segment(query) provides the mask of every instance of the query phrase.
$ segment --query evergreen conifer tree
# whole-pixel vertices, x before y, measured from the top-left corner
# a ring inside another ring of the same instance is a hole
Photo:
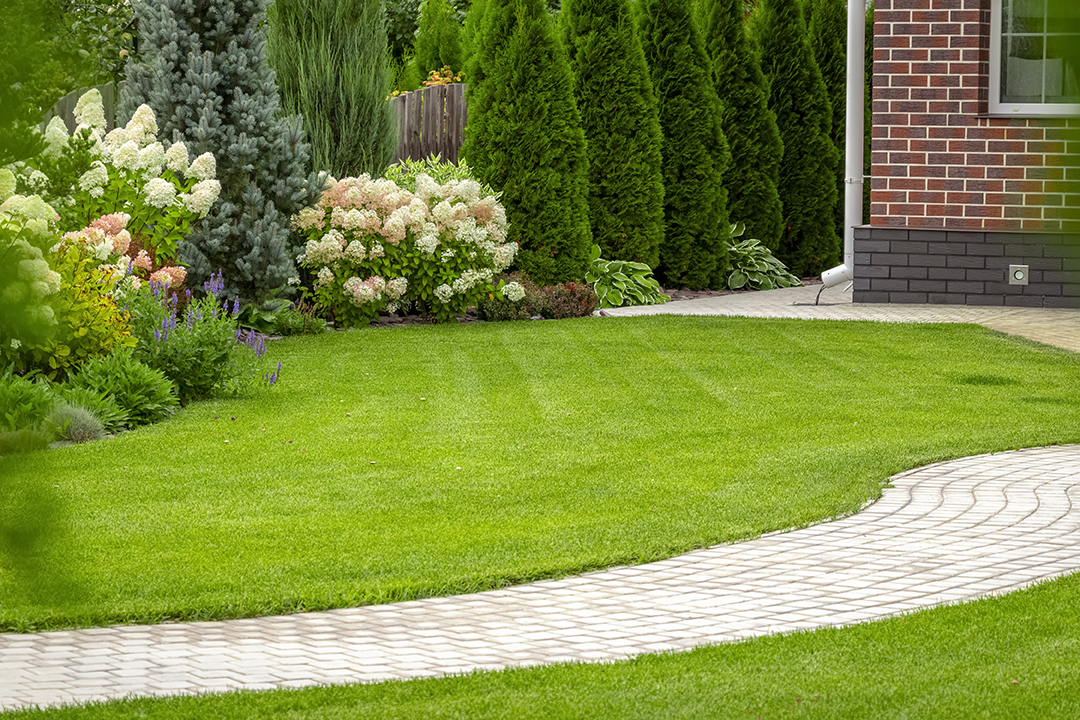
[[[722,127],[732,155],[732,165],[723,177],[728,196],[728,210],[731,220],[744,222],[746,227],[743,237],[758,239],[772,251],[778,248],[783,226],[783,212],[777,188],[783,149],[774,113],[768,108],[768,86],[745,32],[743,0],[705,0],[703,7],[705,44],[711,61],[712,79],[723,108]]]
[[[643,0],[641,7],[641,39],[658,101],[663,141],[663,169],[665,200],[665,238],[661,245],[657,277],[665,287],[686,287],[692,289],[720,288],[729,268],[727,259],[728,219],[726,192],[723,185],[723,174],[732,160],[721,127],[721,106],[710,78],[710,65],[688,0]]]
[[[815,59],[820,69],[832,110],[830,137],[837,152],[837,166],[836,179],[838,196],[834,211],[838,236],[844,236],[844,201],[846,110],[846,67],[847,5],[846,0],[808,0],[811,43]]]
[[[556,33],[554,23],[541,0],[484,0],[483,20],[467,72],[469,117],[462,151],[480,181],[502,191],[502,200],[509,222],[508,237],[521,246],[514,265],[540,285],[584,278],[591,241],[587,199],[587,160],[585,142],[573,93],[573,80],[564,49]]]
[[[222,193],[206,218],[195,225],[188,239],[180,244],[180,260],[189,267],[189,278],[195,287],[220,268],[229,296],[258,301],[286,285],[297,273],[295,264],[296,244],[288,228],[289,216],[318,199],[322,181],[316,174],[308,174],[309,150],[300,116],[278,118],[279,100],[274,74],[265,57],[265,16],[268,0],[144,0],[135,4],[140,30],[140,61],[128,65],[127,88],[121,99],[119,122],[126,124],[140,104],[148,104],[156,115],[160,139],[164,142],[183,141],[192,154],[213,153]]]
[[[826,89],[809,44],[803,11],[799,0],[762,0],[750,26],[770,89],[769,105],[776,115],[784,150],[780,171],[778,188],[783,208],[785,225],[777,255],[795,275],[800,276],[832,267],[838,260],[840,244],[835,225],[836,188],[835,177],[837,163],[836,150],[831,139],[831,107]]]
[[[415,44],[415,61],[422,77],[426,78],[431,71],[449,67],[454,73],[463,70],[463,55],[461,39],[461,28],[456,18],[455,12],[447,0],[424,0],[421,10],[419,22],[419,31]]]
[[[478,70],[474,65],[477,58],[476,48],[487,0],[473,0],[464,21],[461,39],[462,40],[463,66],[466,84],[471,82],[473,70]]]
[[[589,216],[594,242],[600,245],[604,259],[637,261],[656,267],[663,234],[663,212],[662,137],[651,79],[627,0],[564,0],[559,20],[575,79],[575,91],[588,151],[589,165]]]
[[[315,169],[328,171],[336,177],[356,176],[366,172],[377,176],[384,170],[396,150],[396,114],[385,98],[390,94],[392,78],[388,65],[385,11],[381,0],[276,0],[268,11],[268,58],[276,73],[283,109],[303,117]]]

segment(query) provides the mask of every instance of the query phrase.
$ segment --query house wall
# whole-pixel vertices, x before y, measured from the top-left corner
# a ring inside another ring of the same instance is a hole
[[[1080,230],[1080,119],[989,117],[990,0],[876,0],[875,21],[870,226],[856,232],[856,302],[961,302],[971,304],[1080,305],[1080,245],[1070,235]],[[1005,274],[1010,264],[1031,265],[1031,286],[1008,286]]]

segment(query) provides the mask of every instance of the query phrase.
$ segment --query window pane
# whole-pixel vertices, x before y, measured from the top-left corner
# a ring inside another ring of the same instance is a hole
[[[1044,80],[1045,102],[1054,103],[1080,103],[1080,89],[1076,70],[1069,61],[1070,55],[1080,42],[1080,35],[1052,35],[1047,38],[1047,57]]]
[[[1045,66],[1044,55],[1044,38],[1035,36],[1006,36],[1002,38],[1003,45],[1001,75],[1001,101],[1012,103],[1043,103],[1043,87]],[[1058,81],[1057,87],[1060,93],[1061,83],[1060,59],[1056,70]]]

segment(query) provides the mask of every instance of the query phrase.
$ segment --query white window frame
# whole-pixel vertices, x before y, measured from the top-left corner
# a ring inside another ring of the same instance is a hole
[[[1080,113],[1080,104],[1056,103],[1022,103],[1002,102],[1000,98],[1001,92],[1002,15],[1002,0],[991,0],[989,83],[989,99],[988,110],[990,115],[1017,117],[1074,117]]]

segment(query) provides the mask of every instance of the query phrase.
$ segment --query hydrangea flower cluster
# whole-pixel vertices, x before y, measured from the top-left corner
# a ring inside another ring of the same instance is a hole
[[[439,320],[448,320],[475,304],[489,289],[494,277],[512,263],[518,246],[506,240],[506,213],[495,196],[483,195],[480,184],[472,180],[453,180],[441,185],[427,175],[419,175],[414,193],[387,179],[372,179],[368,174],[332,181],[316,207],[306,208],[292,218],[292,226],[308,240],[297,261],[316,275],[314,293],[317,304],[348,324],[365,324],[380,313],[414,305]]]
[[[46,257],[55,237],[52,233],[52,225],[58,218],[56,211],[39,197],[12,194],[14,187],[10,172],[0,170],[0,259],[0,364],[8,363],[12,352],[18,351],[23,342],[35,339],[57,325],[54,310],[49,304],[49,297],[61,289],[61,275],[51,269]]]
[[[191,161],[189,151],[182,142],[173,143],[167,148],[157,140],[158,126],[153,112],[147,104],[140,107],[126,126],[116,128],[106,134],[102,97],[96,89],[81,95],[76,107],[77,132],[89,131],[91,163],[70,188],[60,192],[58,202],[64,216],[66,228],[78,227],[98,217],[123,211],[129,216],[128,229],[133,237],[159,265],[166,265],[176,257],[178,243],[188,234],[192,222],[207,215],[220,193],[220,183],[216,178],[216,161],[212,154],[206,152]],[[57,158],[69,150],[74,156],[77,139],[69,136],[65,124],[55,116],[45,130],[46,157]],[[41,172],[30,163],[20,169],[26,184],[33,186],[35,174]],[[38,182],[49,183],[48,178],[42,175]]]

